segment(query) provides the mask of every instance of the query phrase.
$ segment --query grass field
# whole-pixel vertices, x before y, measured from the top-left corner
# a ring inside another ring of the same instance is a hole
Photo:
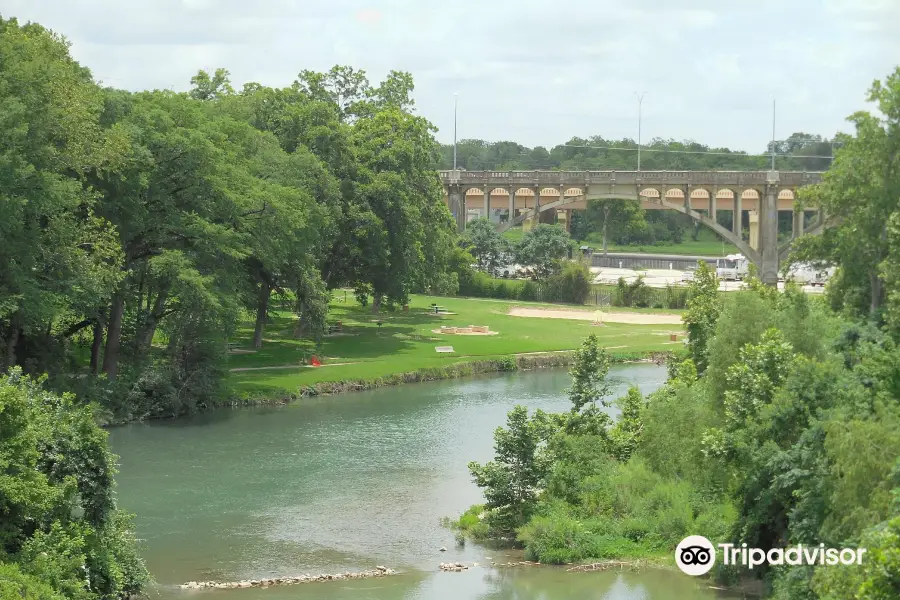
[[[682,329],[677,325],[638,325],[609,323],[600,327],[584,321],[508,316],[507,312],[511,306],[545,307],[559,309],[579,308],[517,301],[413,296],[408,312],[383,312],[375,316],[369,307],[360,307],[349,293],[346,303],[340,292],[333,302],[329,319],[342,322],[342,333],[326,337],[321,349],[315,350],[311,341],[294,339],[292,314],[279,312],[267,327],[262,349],[251,353],[252,323],[246,323],[235,340],[238,353],[231,356],[229,385],[236,395],[259,395],[290,391],[321,382],[364,380],[467,361],[483,360],[519,354],[558,351],[575,349],[589,333],[595,333],[611,353],[635,353],[672,350],[675,346],[669,341],[668,332]],[[432,333],[441,326],[487,325],[500,334],[488,336],[444,335]],[[316,368],[304,366],[315,351],[322,357],[323,366]],[[427,312],[433,302],[456,315],[437,315]],[[453,346],[453,354],[438,354],[435,346]],[[638,312],[615,308],[614,312]]]
[[[697,241],[692,240],[688,235],[681,244],[668,243],[656,245],[639,245],[635,246],[608,244],[609,251],[660,254],[691,255],[706,256],[721,256],[738,252],[737,248],[730,243],[719,240],[715,233],[705,228],[700,230]],[[602,238],[592,233],[587,244],[597,249],[602,249]]]
[[[720,256],[739,252],[734,246],[727,242],[723,243],[712,231],[704,228],[700,231],[697,241],[692,240],[688,235],[681,244],[668,243],[657,245],[624,245],[608,244],[608,250],[612,252],[624,252],[658,254],[693,255],[706,256]],[[591,233],[587,240],[579,241],[578,245],[587,245],[597,250],[602,250],[602,236],[597,233]],[[509,240],[515,242],[521,239],[523,232],[521,227],[514,227],[502,234]]]

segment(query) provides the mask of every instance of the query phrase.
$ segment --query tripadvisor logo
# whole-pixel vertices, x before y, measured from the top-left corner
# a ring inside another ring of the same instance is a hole
[[[739,546],[732,544],[717,544],[722,553],[722,564],[727,565],[739,565],[752,569],[763,564],[796,566],[803,565],[824,565],[828,566],[862,564],[863,555],[868,551],[864,548],[826,548],[824,544],[817,546],[806,546],[802,544],[786,548],[773,548],[767,551],[757,548],[748,548],[745,542]],[[684,573],[694,576],[702,575],[710,571],[716,562],[716,549],[708,539],[702,536],[693,535],[686,538],[679,543],[675,551],[676,564]]]

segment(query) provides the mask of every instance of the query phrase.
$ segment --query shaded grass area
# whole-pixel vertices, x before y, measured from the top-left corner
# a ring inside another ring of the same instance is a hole
[[[679,244],[668,242],[657,244],[620,245],[608,243],[608,252],[624,252],[658,254],[720,256],[739,252],[737,248],[728,242],[723,242],[713,231],[703,227],[699,232],[696,242],[686,233],[683,241]],[[584,240],[577,241],[578,245],[587,245],[595,250],[602,250],[602,234],[594,231]],[[523,231],[521,226],[511,228],[502,235],[512,242],[518,242],[523,237]]]
[[[624,252],[658,254],[713,256],[720,256],[739,252],[737,248],[728,242],[724,242],[711,230],[704,228],[699,231],[697,242],[688,236],[679,244],[670,242],[657,244],[627,245],[608,244],[608,252]],[[591,233],[585,243],[593,248],[602,250],[602,235],[595,233]]]
[[[632,356],[673,350],[676,346],[669,341],[668,332],[682,329],[672,325],[635,325],[610,323],[598,328],[587,321],[516,317],[506,315],[511,306],[543,306],[556,309],[589,308],[511,301],[415,296],[411,299],[409,311],[382,312],[378,315],[352,301],[344,302],[342,293],[331,305],[330,321],[342,321],[342,333],[326,337],[318,350],[311,340],[295,339],[293,316],[279,311],[266,328],[262,350],[255,352],[233,354],[229,362],[230,369],[258,369],[262,367],[288,367],[281,369],[232,371],[228,382],[235,397],[251,397],[293,393],[320,383],[373,380],[429,369],[445,369],[459,363],[494,361],[514,355],[574,350],[590,333],[595,333],[611,353]],[[432,333],[443,326],[487,325],[500,334],[488,336],[459,336]],[[247,322],[233,341],[238,352],[251,350],[252,323]],[[454,315],[437,315],[427,311],[434,302]],[[316,368],[306,366],[314,353],[322,358],[323,366]],[[435,346],[453,346],[453,354],[438,354]]]

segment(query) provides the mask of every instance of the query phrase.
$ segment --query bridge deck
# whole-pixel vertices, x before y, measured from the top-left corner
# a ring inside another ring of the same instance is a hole
[[[822,173],[817,172],[739,171],[480,171],[444,170],[438,172],[445,185],[475,186],[488,184],[501,187],[505,185],[535,186],[542,185],[567,185],[584,186],[609,184],[622,185],[640,185],[653,186],[657,185],[742,186],[750,187],[763,186],[770,182],[780,186],[795,187],[820,182]]]

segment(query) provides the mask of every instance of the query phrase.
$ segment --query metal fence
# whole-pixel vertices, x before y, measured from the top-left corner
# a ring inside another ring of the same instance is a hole
[[[594,253],[592,257],[592,267],[625,268],[665,269],[684,270],[697,267],[700,260],[714,266],[716,259],[711,257],[668,255],[646,255],[622,253],[610,253],[606,255]]]

